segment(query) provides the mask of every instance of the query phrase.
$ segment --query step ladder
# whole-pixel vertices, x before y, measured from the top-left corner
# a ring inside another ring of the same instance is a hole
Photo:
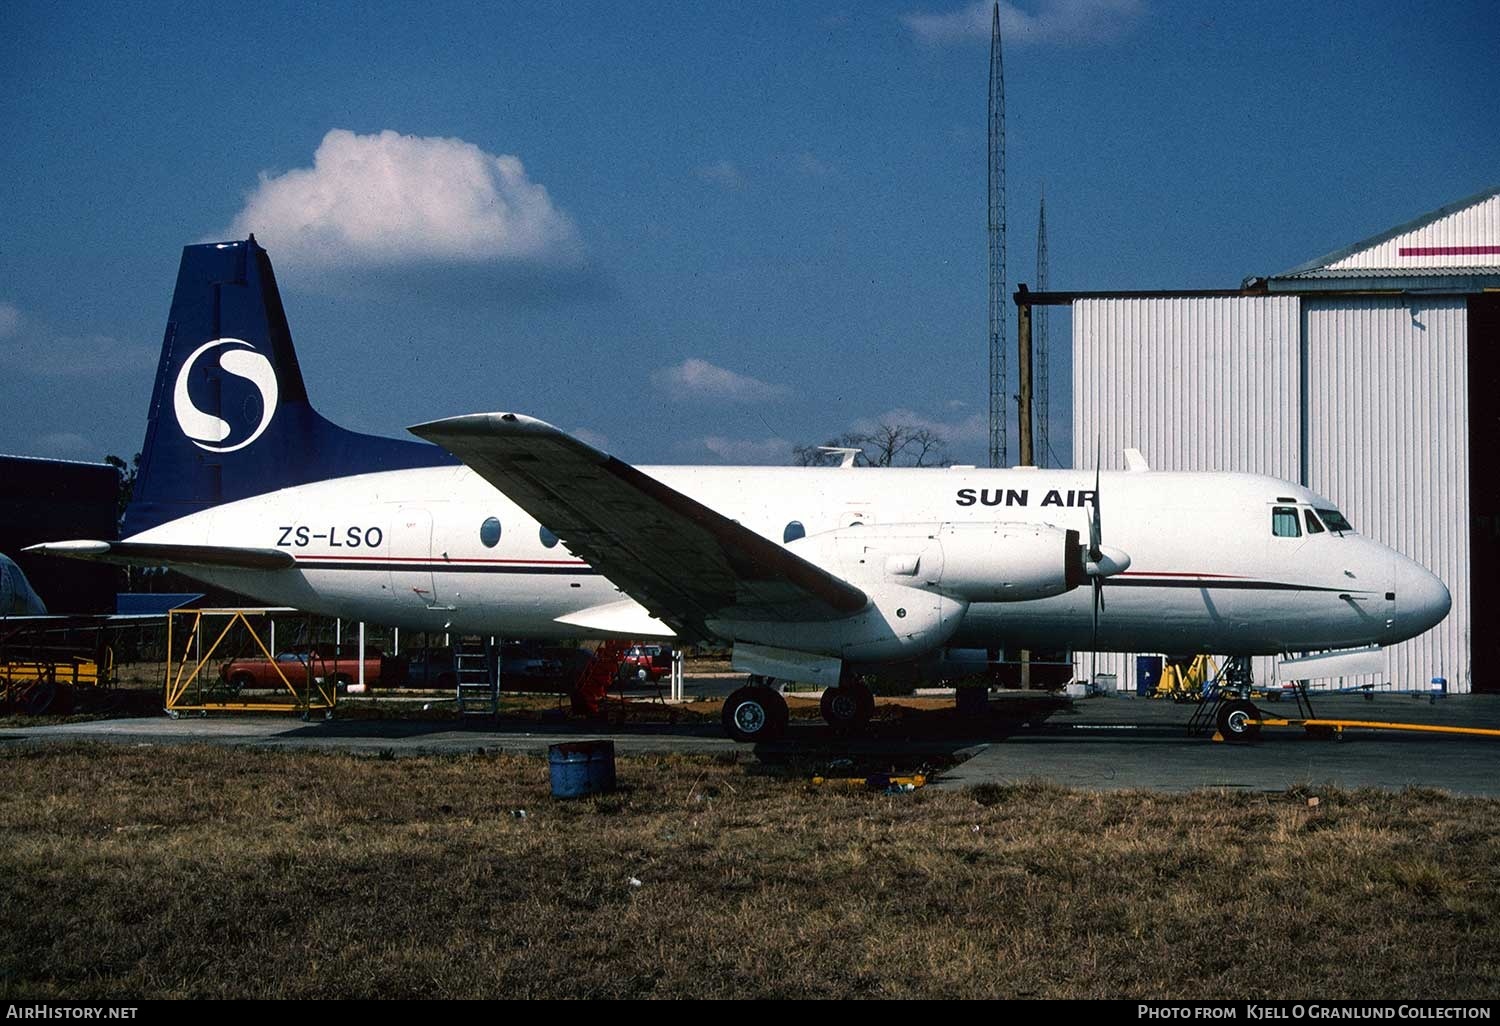
[[[499,647],[495,637],[459,637],[453,646],[454,671],[458,712],[463,716],[484,716],[497,717],[499,713],[500,676],[499,669]]]

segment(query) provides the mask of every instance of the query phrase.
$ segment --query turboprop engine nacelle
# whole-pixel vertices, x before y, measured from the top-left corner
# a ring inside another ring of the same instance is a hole
[[[1062,594],[1087,582],[1086,560],[1078,531],[1061,529],[1050,525],[993,523],[989,524],[943,524],[937,533],[943,556],[943,567],[936,584],[942,591],[975,602],[1003,602],[1033,600]]]
[[[708,621],[711,630],[740,642],[826,656],[853,662],[886,662],[913,659],[940,648],[957,630],[969,605],[966,601],[923,588],[879,580],[859,582],[871,600],[863,610],[845,618],[829,621],[794,622],[778,621],[759,622],[723,620]]]
[[[928,589],[965,601],[1025,601],[1059,595],[1089,581],[1088,556],[1077,531],[1070,531],[1045,523],[943,523],[872,523],[850,526],[793,541],[792,552],[866,589],[883,582]]]
[[[828,656],[855,662],[899,661],[916,658],[943,645],[957,630],[969,605],[967,599],[942,593],[932,585],[943,566],[943,553],[936,524],[857,525],[800,539],[788,545],[792,552],[861,587],[870,599],[864,610],[838,620],[810,622],[711,622],[711,629],[739,641]]]
[[[971,602],[1007,602],[1046,598],[1075,588],[1087,581],[1086,555],[1078,532],[1045,525],[1010,523],[970,524],[920,524],[857,525],[797,540],[788,547],[799,555],[862,587],[871,600],[864,610],[840,620],[812,622],[758,622],[716,621],[710,624],[715,631],[737,641],[864,662],[916,659],[941,647],[955,633]]]
[[[871,584],[888,583],[927,589],[967,602],[1008,602],[1034,600],[1062,594],[1087,582],[1089,568],[1079,532],[1044,524],[1012,523],[941,523],[929,524],[894,524],[853,526],[799,540],[789,547],[796,553],[868,590]]]

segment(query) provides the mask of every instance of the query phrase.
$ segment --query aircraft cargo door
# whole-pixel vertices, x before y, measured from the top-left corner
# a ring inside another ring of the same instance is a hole
[[[395,515],[387,539],[387,556],[390,565],[389,584],[393,596],[400,608],[431,609],[439,604],[436,592],[431,551],[433,520],[429,510],[418,507],[401,507]]]

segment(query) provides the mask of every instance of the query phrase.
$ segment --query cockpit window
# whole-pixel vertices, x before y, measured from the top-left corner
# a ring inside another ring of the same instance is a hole
[[[1272,514],[1272,532],[1275,537],[1301,537],[1301,532],[1296,507],[1279,507],[1273,507]]]
[[[1353,528],[1344,516],[1337,510],[1319,508],[1316,512],[1328,529],[1336,534],[1342,534],[1346,532],[1353,532]]]
[[[1306,528],[1309,535],[1324,533],[1325,529],[1311,509],[1304,509],[1303,512]]]

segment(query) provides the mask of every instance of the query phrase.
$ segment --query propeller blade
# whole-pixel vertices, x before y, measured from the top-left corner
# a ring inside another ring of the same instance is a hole
[[[1105,558],[1102,547],[1102,529],[1100,515],[1100,477],[1102,440],[1096,435],[1095,484],[1089,515],[1089,531],[1090,543],[1087,555],[1092,586],[1092,624],[1090,686],[1097,680],[1098,633],[1100,613],[1105,607],[1103,592],[1103,573],[1099,572],[1099,562]],[[1127,566],[1130,558],[1124,555],[1124,562]]]
[[[1099,508],[1100,464],[1100,441],[1096,436],[1096,464],[1095,487],[1093,493],[1093,500],[1090,506],[1089,526],[1090,532],[1090,559],[1097,562],[1100,557],[1100,549],[1102,542],[1102,527]]]

